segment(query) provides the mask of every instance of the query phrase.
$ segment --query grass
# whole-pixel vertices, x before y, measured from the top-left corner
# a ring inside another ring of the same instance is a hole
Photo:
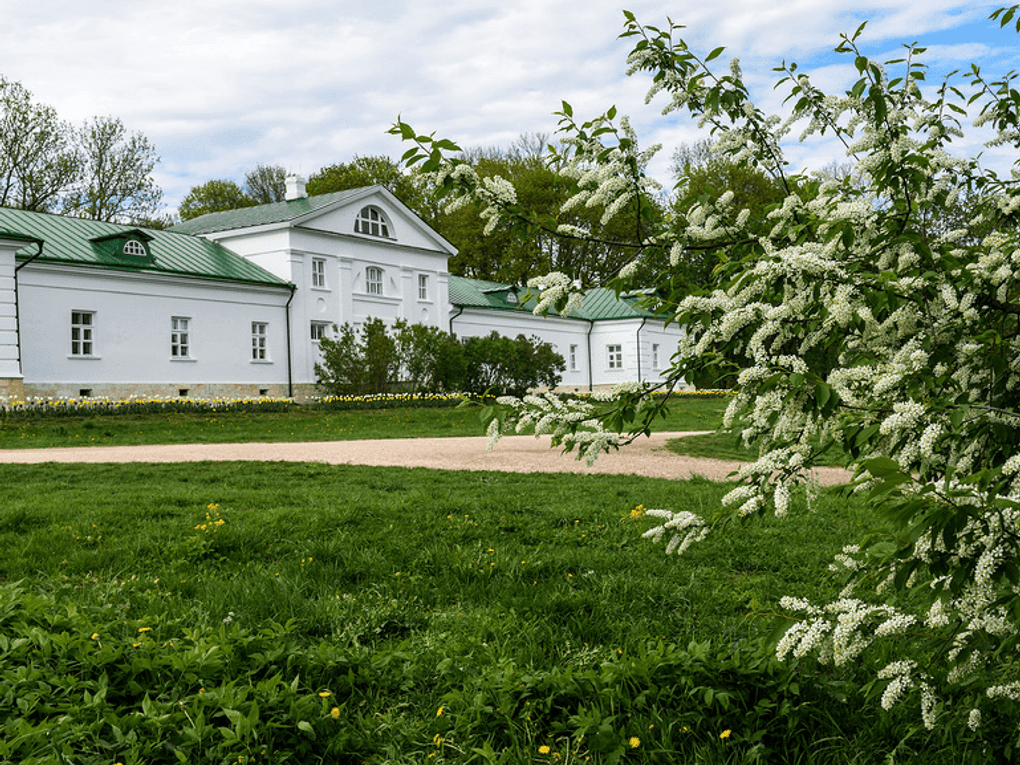
[[[833,552],[879,522],[866,505],[826,492],[816,512],[781,521],[766,517],[718,531],[679,561],[639,537],[651,524],[637,506],[683,508],[710,515],[727,487],[702,480],[675,482],[626,476],[470,473],[300,464],[200,463],[192,465],[1,466],[5,500],[0,510],[0,697],[20,700],[1,714],[0,762],[58,762],[67,750],[81,763],[245,762],[544,762],[862,762],[883,759],[912,728],[903,718],[879,714],[854,689],[855,676],[828,673],[810,664],[777,665],[761,638],[777,621],[776,604],[783,593],[823,600],[834,596],[841,584],[820,575]],[[958,739],[946,746],[913,732],[897,761],[960,762],[969,751]]]
[[[325,411],[313,408],[298,408],[288,412],[127,414],[51,418],[41,417],[0,418],[0,448],[39,448],[90,445],[119,445],[357,440],[371,438],[474,436],[485,434],[476,408],[421,408],[338,411]],[[667,418],[655,420],[654,428],[659,431],[711,430],[718,426],[726,400],[718,398],[686,398],[676,400]]]

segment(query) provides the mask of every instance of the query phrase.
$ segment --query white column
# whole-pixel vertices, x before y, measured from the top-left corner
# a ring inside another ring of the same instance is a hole
[[[15,287],[15,253],[26,246],[26,241],[8,238],[0,236],[0,380],[22,380],[18,343],[18,320]]]

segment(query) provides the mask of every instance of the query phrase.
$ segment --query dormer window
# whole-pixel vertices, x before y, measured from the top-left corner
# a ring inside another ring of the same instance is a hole
[[[148,243],[154,239],[153,235],[142,229],[132,229],[96,237],[90,239],[97,255],[108,262],[119,262],[126,265],[141,267],[154,262],[154,257],[148,248]]]
[[[146,258],[148,254],[142,242],[136,239],[128,239],[125,243],[122,251],[125,256],[138,257]]]
[[[379,208],[372,206],[367,206],[361,209],[356,219],[354,229],[356,233],[383,238],[391,238],[389,222],[385,215]]]

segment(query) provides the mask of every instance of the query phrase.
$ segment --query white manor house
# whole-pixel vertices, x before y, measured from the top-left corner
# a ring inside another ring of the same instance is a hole
[[[450,276],[446,267],[455,249],[382,185],[308,197],[300,178],[289,177],[286,201],[201,216],[164,231],[0,207],[0,397],[231,397],[264,396],[306,398],[314,396],[319,339],[330,334],[334,324],[360,324],[371,318],[423,323],[466,337],[491,334],[536,336],[552,344],[567,362],[561,387],[586,390],[634,380],[657,381],[675,352],[681,332],[638,306],[639,300],[599,289],[588,292],[582,309],[566,317],[534,315],[520,307],[516,286]]]

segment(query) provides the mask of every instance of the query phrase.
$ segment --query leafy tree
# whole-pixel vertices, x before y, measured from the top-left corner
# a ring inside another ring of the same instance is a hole
[[[140,133],[129,134],[119,118],[95,117],[77,130],[59,119],[54,108],[34,103],[30,92],[18,83],[0,77],[0,205],[35,211],[54,211],[105,221],[139,222],[156,219],[162,193],[152,179],[152,172],[159,159],[152,144]]]
[[[257,204],[266,204],[285,201],[286,195],[286,171],[282,166],[258,164],[255,168],[245,173],[244,193]]]
[[[863,662],[875,673],[870,687],[887,710],[912,697],[919,705],[921,725],[964,724],[975,733],[988,759],[1011,759],[1020,701],[1020,316],[1020,181],[999,176],[948,150],[969,107],[995,132],[994,142],[1020,150],[1020,105],[1013,72],[993,80],[973,66],[962,85],[952,80],[924,91],[923,49],[908,44],[901,58],[881,64],[865,57],[857,46],[864,24],[837,46],[858,71],[858,80],[839,98],[824,94],[792,63],[777,69],[794,118],[842,143],[854,167],[850,174],[826,179],[791,173],[783,154],[784,120],[767,116],[752,102],[738,63],[716,72],[722,47],[703,55],[688,46],[674,23],[648,28],[627,12],[623,37],[635,41],[629,65],[652,78],[650,97],[665,92],[667,113],[685,111],[713,132],[713,151],[772,178],[784,195],[759,225],[731,188],[690,205],[682,222],[648,220],[649,231],[633,243],[639,254],[612,284],[628,290],[644,259],[665,253],[669,267],[659,273],[652,303],[686,330],[665,388],[736,355],[745,359],[724,422],[760,450],[718,512],[704,517],[687,510],[649,512],[663,522],[648,535],[671,539],[667,550],[682,552],[717,528],[732,529],[768,509],[780,517],[804,507],[797,493],[808,469],[828,446],[841,447],[856,472],[855,489],[867,492],[889,526],[836,555],[833,568],[846,582],[843,598],[825,605],[784,597],[785,618],[775,654],[780,658],[811,656],[837,667]],[[579,200],[610,213],[653,189],[628,129],[616,121],[615,110],[582,122],[565,103],[558,117],[569,148],[556,169],[576,183]],[[397,122],[392,131],[414,144],[404,157],[432,174],[440,194],[480,205],[487,219],[549,230],[508,184],[487,183],[469,164],[452,155],[457,146]],[[492,420],[491,434],[517,419],[541,424],[560,442],[590,457],[625,440],[604,428],[591,405],[531,398],[504,400],[511,413]],[[689,293],[673,285],[674,271],[690,253],[725,252],[712,288]],[[656,409],[642,406],[655,385],[622,388],[619,407],[604,418],[641,433]],[[569,278],[547,278],[540,305],[546,311],[576,302]],[[942,211],[960,203],[968,212],[967,226],[951,229]],[[991,14],[1003,26],[1017,17],[1018,5]]]
[[[140,133],[128,134],[121,120],[111,117],[97,118],[85,123],[78,135],[78,145],[82,164],[80,179],[64,198],[63,209],[64,213],[101,221],[136,222],[154,217],[159,206],[162,194],[151,175],[159,159],[152,144]]]
[[[312,196],[376,185],[383,185],[420,217],[429,222],[435,218],[433,207],[425,193],[423,181],[416,174],[408,173],[397,163],[385,156],[356,156],[351,162],[334,164],[322,168],[309,177],[306,187],[308,194]]]
[[[210,213],[249,207],[257,204],[235,182],[228,180],[212,180],[198,186],[193,187],[184,198],[179,207],[178,214],[182,220],[187,220]]]
[[[60,120],[53,108],[35,103],[30,92],[18,83],[9,81],[0,76],[0,205],[35,211],[47,211],[55,208],[62,193],[79,178],[81,167],[81,158],[74,141],[74,132],[70,125]]]
[[[564,360],[548,343],[521,335],[514,339],[494,333],[485,337],[473,337],[460,341],[453,335],[434,327],[398,321],[390,331],[380,319],[371,319],[357,332],[349,323],[337,328],[337,339],[323,338],[320,342],[321,360],[315,366],[318,387],[328,395],[345,395],[389,392],[398,387],[415,392],[433,392],[510,393],[521,395],[538,386],[556,387],[565,366]]]
[[[575,181],[557,172],[547,161],[545,135],[521,136],[509,149],[482,149],[462,153],[460,159],[471,166],[482,183],[509,183],[515,190],[519,204],[545,226],[522,225],[515,219],[495,220],[484,215],[485,205],[477,201],[459,199],[433,224],[459,251],[450,261],[450,271],[457,275],[522,285],[529,274],[553,271],[565,272],[582,284],[590,286],[613,278],[621,267],[632,260],[636,251],[630,244],[640,233],[646,217],[659,218],[663,213],[652,194],[627,202],[620,214],[605,222],[601,220],[603,213],[581,203],[566,211],[563,206],[576,195]],[[562,236],[561,227],[569,229],[574,235]]]

